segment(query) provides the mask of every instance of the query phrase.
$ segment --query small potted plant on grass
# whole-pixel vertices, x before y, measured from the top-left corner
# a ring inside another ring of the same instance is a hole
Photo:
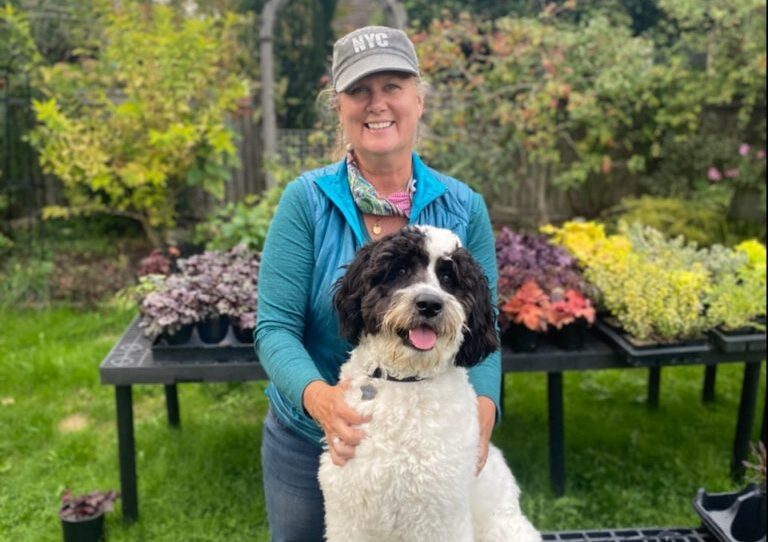
[[[62,504],[58,514],[62,525],[64,542],[98,542],[104,540],[104,513],[112,510],[115,501],[118,497],[118,493],[112,490],[104,492],[96,491],[86,494],[75,496],[70,490],[66,490],[61,497]]]

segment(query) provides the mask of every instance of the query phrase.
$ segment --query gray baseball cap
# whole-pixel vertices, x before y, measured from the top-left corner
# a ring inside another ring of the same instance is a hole
[[[338,92],[343,92],[354,82],[370,74],[385,71],[396,71],[409,73],[418,76],[419,72],[418,60],[414,46],[405,33],[401,30],[382,26],[368,26],[353,31],[341,38],[335,43],[333,51],[332,76],[334,89]]]

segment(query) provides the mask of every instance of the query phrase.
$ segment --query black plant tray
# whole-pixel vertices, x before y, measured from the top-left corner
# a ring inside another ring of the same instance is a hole
[[[676,528],[641,528],[639,529],[609,529],[582,531],[567,531],[547,533],[542,533],[542,540],[549,542],[716,542],[709,532],[704,529]]]
[[[702,520],[702,525],[721,542],[766,542],[766,505],[765,494],[760,492],[756,484],[750,484],[739,492],[731,493],[707,494],[703,489],[699,490],[693,502],[693,507]]]
[[[231,326],[222,341],[214,344],[205,343],[200,340],[196,327],[193,331],[189,342],[177,345],[168,344],[161,338],[155,339],[151,346],[153,360],[159,362],[166,361],[173,362],[214,361],[218,362],[235,361],[252,361],[256,358],[253,344],[239,342],[234,336]]]
[[[727,333],[718,328],[710,329],[710,335],[720,351],[727,353],[750,351],[757,351],[766,352],[766,333],[757,331],[741,333]]]
[[[711,350],[711,346],[706,339],[688,341],[684,343],[671,345],[652,345],[640,347],[629,342],[624,333],[603,320],[598,320],[594,326],[624,355],[627,362],[631,365],[643,367],[651,367],[663,365],[689,364],[698,362],[704,354]]]

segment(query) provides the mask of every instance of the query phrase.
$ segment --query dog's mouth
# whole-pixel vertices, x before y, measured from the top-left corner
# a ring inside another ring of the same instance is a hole
[[[438,336],[434,329],[426,325],[419,325],[409,330],[403,330],[400,334],[406,345],[421,351],[429,351],[435,346]]]

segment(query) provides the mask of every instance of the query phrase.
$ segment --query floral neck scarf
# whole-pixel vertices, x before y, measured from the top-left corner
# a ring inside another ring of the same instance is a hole
[[[416,189],[415,177],[411,177],[405,190],[391,194],[386,198],[379,197],[374,187],[364,179],[355,158],[353,151],[349,150],[346,157],[349,184],[355,202],[362,213],[380,216],[399,216],[410,218],[411,207],[413,194]]]

